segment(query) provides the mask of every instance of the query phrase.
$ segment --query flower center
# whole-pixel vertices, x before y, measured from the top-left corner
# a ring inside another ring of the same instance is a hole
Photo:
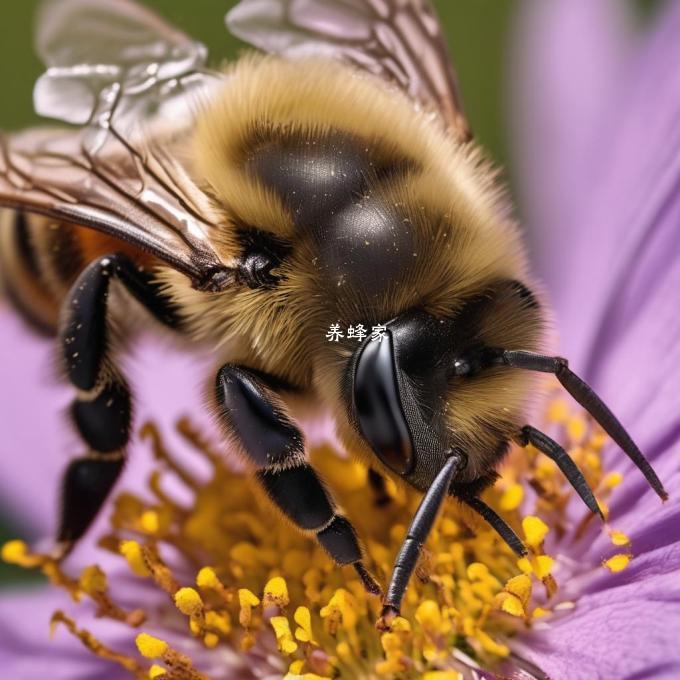
[[[111,531],[98,542],[102,549],[117,554],[131,573],[149,583],[151,607],[128,610],[115,603],[124,599],[125,584],[93,564],[73,579],[50,557],[31,553],[22,541],[11,541],[2,548],[3,560],[31,568],[40,567],[53,584],[66,589],[76,601],[86,597],[94,601],[98,615],[114,619],[136,629],[137,656],[114,651],[58,610],[51,619],[78,637],[91,652],[120,665],[137,678],[208,678],[212,655],[227,645],[250,664],[265,662],[289,678],[401,676],[408,673],[446,680],[473,666],[491,667],[510,653],[511,638],[540,619],[576,605],[561,593],[558,582],[568,569],[569,546],[583,539],[595,517],[583,507],[569,503],[574,493],[553,462],[531,448],[513,447],[494,487],[484,496],[525,539],[530,554],[519,561],[497,534],[454,500],[447,502],[424,549],[418,569],[391,630],[380,635],[375,628],[381,602],[368,594],[352,568],[337,568],[315,542],[287,525],[247,476],[228,467],[215,448],[185,421],[177,426],[192,455],[207,459],[212,470],[208,482],[200,482],[167,448],[153,424],[145,425],[140,435],[150,442],[157,462],[146,499],[123,491],[115,500],[110,519]],[[323,447],[310,452],[312,463],[332,486],[344,511],[364,540],[368,561],[377,577],[386,584],[395,557],[419,501],[418,494],[387,481],[387,500],[372,493],[366,468]],[[546,417],[595,492],[606,518],[608,496],[623,478],[617,472],[605,472],[601,455],[606,438],[591,422],[557,398],[551,402]],[[628,537],[607,527],[613,544],[622,548],[602,565],[614,572],[626,567],[630,558]],[[192,502],[181,502],[165,487],[171,476],[191,492]]]

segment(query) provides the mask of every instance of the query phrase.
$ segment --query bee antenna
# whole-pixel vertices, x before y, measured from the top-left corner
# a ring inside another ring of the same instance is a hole
[[[650,485],[663,501],[667,500],[668,495],[661,482],[652,467],[621,423],[589,385],[569,369],[567,360],[563,358],[546,356],[526,351],[501,350],[499,356],[500,363],[510,367],[554,374],[560,382],[571,395],[595,420],[641,471]]]
[[[590,510],[604,521],[604,517],[592,490],[581,472],[564,448],[547,435],[535,428],[527,425],[522,429],[518,440],[522,446],[532,445],[555,462],[560,470]]]
[[[521,540],[509,525],[489,506],[478,497],[474,496],[461,496],[460,499],[467,505],[481,516],[500,536],[505,542],[517,555],[521,557],[526,556],[528,552],[526,547]]]
[[[381,617],[378,622],[378,627],[389,627],[389,623],[400,611],[400,606],[411,576],[416,566],[421,549],[431,530],[440,508],[449,491],[452,480],[465,464],[466,458],[464,452],[454,448],[450,453],[444,465],[422,499],[408,530],[407,534],[395,561],[390,581],[384,601]]]

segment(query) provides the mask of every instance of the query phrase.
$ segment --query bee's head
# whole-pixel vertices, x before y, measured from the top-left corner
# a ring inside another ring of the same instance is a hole
[[[427,489],[454,448],[467,455],[467,464],[458,474],[452,488],[475,493],[496,479],[494,470],[509,441],[521,428],[520,418],[526,402],[529,385],[526,379],[500,366],[498,348],[509,346],[535,346],[540,334],[540,311],[534,297],[525,286],[516,281],[502,281],[471,297],[450,317],[436,317],[422,310],[409,311],[385,324],[386,330],[381,340],[367,338],[354,354],[348,374],[350,420],[360,435],[383,465],[417,488]]]

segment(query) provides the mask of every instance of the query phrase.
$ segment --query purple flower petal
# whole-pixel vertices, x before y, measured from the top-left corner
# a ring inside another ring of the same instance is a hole
[[[530,0],[522,4],[518,20],[514,52],[514,70],[509,80],[512,85],[512,109],[515,164],[518,169],[520,204],[537,251],[536,263],[538,272],[550,288],[553,297],[558,303],[563,295],[569,295],[574,271],[565,265],[561,255],[564,247],[568,247],[575,231],[583,227],[573,216],[590,192],[589,170],[591,165],[594,139],[598,133],[604,111],[625,72],[628,54],[632,45],[626,4],[617,0],[556,0],[547,3],[540,0]]]
[[[5,594],[0,600],[0,665],[3,677],[25,680],[42,680],[48,677],[52,680],[113,680],[129,678],[129,674],[122,669],[85,651],[81,642],[73,637],[61,625],[55,633],[54,638],[50,638],[50,618],[55,610],[60,609],[67,611],[72,608],[67,594],[55,588],[39,588],[21,593]],[[101,620],[94,623],[89,619],[87,628],[118,650],[131,651],[129,639],[125,645],[120,639],[130,638],[129,630],[121,624]],[[79,607],[77,616],[81,620],[83,612]]]
[[[3,510],[12,512],[18,520],[35,534],[41,535],[52,529],[50,519],[54,513],[60,468],[67,463],[64,454],[67,433],[61,413],[68,400],[68,396],[64,389],[56,384],[49,343],[32,335],[9,309],[0,308],[0,383],[2,410],[1,422],[3,435],[0,441],[0,494]]]
[[[577,151],[564,154],[560,143],[542,150],[543,157],[556,154],[546,194],[536,175],[529,175],[526,190],[535,192],[533,219],[541,212],[550,228],[538,245],[543,263],[556,270],[548,279],[557,307],[562,348],[576,370],[584,375],[617,413],[655,467],[672,497],[663,506],[639,473],[616,447],[609,446],[608,467],[624,472],[625,482],[614,494],[611,505],[611,525],[631,535],[634,560],[626,570],[613,575],[602,570],[599,563],[616,552],[604,533],[594,528],[576,547],[553,545],[577,565],[561,592],[577,601],[575,609],[547,621],[548,628],[523,636],[517,650],[553,677],[679,678],[680,654],[675,634],[680,621],[680,465],[680,412],[677,407],[677,385],[680,378],[680,319],[677,312],[680,286],[680,69],[668,67],[680,63],[680,5],[671,2],[651,33],[628,62],[618,87],[605,88],[609,103],[592,116],[592,127],[581,136],[591,147],[588,157]],[[549,52],[560,47],[565,65],[574,55],[574,46],[558,37],[562,27],[568,36],[568,22],[548,30]],[[538,16],[559,15],[558,2],[549,10],[541,5]],[[555,196],[561,179],[565,194]],[[571,115],[571,106],[563,101],[564,109]],[[584,83],[582,97],[591,94]],[[593,60],[594,73],[603,73]],[[542,64],[538,52],[532,58]],[[557,80],[552,89],[563,88]]]
[[[676,679],[680,673],[680,651],[677,644],[676,632],[680,624],[680,581],[676,572],[680,564],[680,548],[677,544],[666,550],[651,552],[633,562],[629,570],[604,578],[610,585],[601,584],[579,597],[575,609],[564,612],[562,617],[548,623],[548,628],[524,635],[516,649],[523,656],[536,664],[552,678],[572,678],[576,680],[590,680],[594,678],[633,678]]]

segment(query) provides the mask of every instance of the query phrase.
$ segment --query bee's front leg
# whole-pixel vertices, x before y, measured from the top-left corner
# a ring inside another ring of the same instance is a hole
[[[172,307],[160,293],[152,280],[124,255],[112,254],[90,264],[77,279],[65,301],[59,335],[59,339],[66,375],[78,393],[70,408],[70,415],[77,431],[87,448],[86,454],[72,461],[64,473],[60,521],[56,557],[62,557],[87,530],[107,497],[123,468],[130,434],[132,417],[132,400],[130,387],[112,356],[109,322],[110,283],[117,281],[158,320],[170,326],[178,326]]]
[[[285,406],[276,392],[274,379],[242,366],[227,364],[218,373],[216,384],[216,397],[223,427],[248,461],[255,467],[257,480],[272,501],[295,526],[304,532],[313,534],[321,545],[338,565],[353,565],[369,592],[380,594],[381,588],[363,565],[361,548],[355,530],[347,519],[338,513],[334,503],[321,480],[305,458],[303,436],[287,415]]]

